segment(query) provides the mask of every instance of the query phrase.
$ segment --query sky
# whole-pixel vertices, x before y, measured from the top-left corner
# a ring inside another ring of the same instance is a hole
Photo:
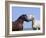
[[[35,20],[40,20],[40,8],[36,7],[38,8],[34,7],[12,7],[12,21],[14,21],[18,19],[18,17],[22,15],[23,14],[30,14],[34,16],[35,18]],[[31,21],[29,22],[24,22],[23,27],[24,29],[22,30],[28,29],[26,30],[30,30],[27,28],[32,28],[32,22]]]

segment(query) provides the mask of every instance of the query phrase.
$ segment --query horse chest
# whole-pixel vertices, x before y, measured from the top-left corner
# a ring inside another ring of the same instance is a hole
[[[21,23],[17,23],[13,25],[13,29],[16,31],[23,30],[23,24]]]
[[[16,28],[21,29],[23,28],[23,24],[21,23],[17,23]]]

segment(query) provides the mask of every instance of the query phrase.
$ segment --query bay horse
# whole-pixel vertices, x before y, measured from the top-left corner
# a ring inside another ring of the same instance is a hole
[[[20,16],[16,21],[12,22],[12,31],[19,31],[23,30],[23,24],[25,20],[27,22],[32,21],[32,25],[33,25],[34,21],[33,23],[34,17],[32,15],[28,15],[24,14]],[[34,26],[32,26],[32,27],[33,27]]]
[[[27,21],[26,17],[27,19],[27,16],[25,15],[21,15],[16,21],[12,22],[12,31],[18,31],[23,30],[23,25],[24,21]]]

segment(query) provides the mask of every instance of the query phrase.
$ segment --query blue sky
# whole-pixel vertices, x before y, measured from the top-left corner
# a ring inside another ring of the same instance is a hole
[[[36,20],[40,20],[40,8],[32,7],[12,7],[12,21],[18,20],[17,19],[18,17],[23,14],[29,14],[34,15],[35,19]],[[23,26],[24,30],[26,28],[32,28],[32,22],[24,22]]]

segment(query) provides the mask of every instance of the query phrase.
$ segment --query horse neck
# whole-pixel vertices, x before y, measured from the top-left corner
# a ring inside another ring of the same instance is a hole
[[[18,19],[14,22],[17,22],[23,24],[24,20],[20,19]]]
[[[17,20],[20,22],[18,23],[23,23],[25,21],[21,19]]]

